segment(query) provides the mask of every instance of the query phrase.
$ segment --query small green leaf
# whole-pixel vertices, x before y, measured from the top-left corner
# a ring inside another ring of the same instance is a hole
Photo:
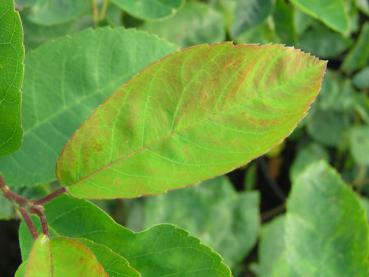
[[[359,10],[360,10],[367,15],[369,15],[369,2],[366,0],[355,0],[355,3]]]
[[[351,46],[352,42],[351,40],[342,36],[342,34],[336,33],[331,31],[323,25],[317,24],[315,27],[310,29],[301,36],[299,42],[299,46],[305,51],[310,52],[322,58],[333,58],[337,56],[346,50]]]
[[[138,18],[145,20],[158,20],[166,18],[174,15],[177,11],[181,9],[182,5],[184,4],[184,0],[169,0],[171,1],[165,0],[111,0],[111,2],[115,4],[122,9],[131,15]]]
[[[362,28],[358,39],[354,47],[349,53],[346,57],[342,65],[342,68],[345,72],[350,73],[354,71],[362,68],[368,65],[369,59],[369,23],[365,23]]]
[[[148,67],[109,98],[82,126],[68,143],[58,161],[57,172],[59,181],[68,188],[69,192],[78,197],[89,198],[131,198],[149,194],[157,194],[173,189],[182,188],[186,186],[230,171],[265,153],[271,148],[282,141],[296,126],[303,117],[319,91],[326,63],[292,48],[275,45],[258,46],[254,45],[241,45],[235,46],[229,43],[210,45],[200,45],[177,52]]]
[[[109,276],[93,254],[87,247],[75,240],[64,238],[56,238],[50,239],[42,234],[34,243],[28,259],[26,265],[24,272],[24,277],[47,277],[51,276],[56,277],[78,277],[83,276],[95,277]]]
[[[355,75],[353,79],[353,83],[357,88],[362,89],[369,88],[369,67],[366,67],[360,71],[356,74]]]
[[[93,30],[90,29],[70,36],[60,38],[41,46],[27,55],[24,85],[23,113],[24,135],[24,142],[21,148],[10,156],[0,159],[0,170],[4,175],[7,183],[12,187],[33,186],[55,180],[55,163],[64,145],[73,133],[98,105],[118,87],[129,79],[140,70],[149,64],[176,49],[174,46],[154,36],[141,31],[105,28]]]
[[[369,126],[364,126],[366,127],[354,127],[350,132],[350,147],[351,153],[356,163],[360,165],[367,166],[369,166],[369,154],[368,156],[369,150]]]
[[[356,195],[342,180],[338,174],[324,162],[318,162],[307,168],[297,179],[293,186],[287,207],[287,216],[285,226],[285,238],[287,259],[290,268],[296,271],[295,276],[369,276],[369,231],[365,211]]]
[[[329,161],[329,155],[325,148],[320,145],[321,144],[312,143],[298,150],[298,154],[292,165],[289,174],[290,172],[290,178],[293,183],[294,183],[297,177],[310,165],[321,160]]]
[[[23,32],[19,14],[14,9],[13,0],[5,0],[1,2],[0,21],[0,108],[0,157],[15,151],[21,144],[22,135],[21,116],[21,89],[23,78],[23,63],[24,57],[23,36]]]
[[[187,232],[172,225],[164,224],[155,226],[142,232],[135,233],[117,224],[103,211],[88,201],[77,199],[65,195],[45,205],[45,210],[51,230],[62,236],[87,239],[95,243],[103,245],[127,260],[131,266],[137,270],[143,276],[154,277],[175,274],[183,276],[199,276],[230,277],[231,273],[220,256],[204,245],[197,239],[191,236]],[[20,228],[19,234],[23,260],[27,260],[32,244],[32,238],[23,223]]]
[[[83,15],[89,14],[92,11],[91,0],[79,0],[75,1],[55,0],[37,0],[30,5],[30,13],[28,17],[32,22],[42,25],[54,25],[59,24],[66,23],[75,19]]]
[[[328,109],[324,110],[316,108],[317,109],[313,109],[308,118],[307,125],[307,131],[310,136],[315,140],[320,143],[326,146],[339,146],[343,142],[343,138],[346,132],[351,125],[350,116],[349,116],[341,111],[336,111],[332,109]]]
[[[15,211],[12,203],[0,193],[0,220],[8,220],[14,218],[15,214]]]
[[[285,231],[285,216],[279,216],[269,223],[263,225],[260,236],[260,241],[258,249],[258,256],[259,262],[257,266],[257,270],[258,276],[263,277],[272,277],[293,276],[291,270],[288,265],[287,261],[287,257],[285,253],[285,237],[284,239]]]
[[[248,30],[262,23],[269,15],[272,11],[272,0],[233,0],[235,1],[231,31],[231,36],[235,37]]]
[[[233,268],[243,259],[255,244],[259,227],[259,198],[256,192],[236,193],[228,179],[223,176],[204,182],[197,186],[183,190],[174,191],[167,194],[156,197],[147,198],[144,205],[144,226],[147,227],[160,223],[172,223],[184,228],[200,238],[203,242],[212,247],[220,253],[230,267]]]
[[[284,0],[277,0],[274,7],[272,15],[273,15],[273,20],[275,27],[275,31],[278,35],[281,41],[289,45],[294,45],[297,39],[294,22],[294,17],[295,15],[293,7]]]
[[[174,16],[167,20],[158,22],[147,22],[141,27],[143,29],[156,34],[176,44],[184,47],[202,43],[210,43],[222,41],[225,39],[225,22],[224,17],[221,13],[202,3],[190,2],[185,4],[183,8]]]
[[[321,0],[317,1],[313,0],[290,0],[297,8],[313,17],[318,19],[331,28],[336,31],[343,33],[347,32],[349,28],[349,24],[348,17],[343,0]]]

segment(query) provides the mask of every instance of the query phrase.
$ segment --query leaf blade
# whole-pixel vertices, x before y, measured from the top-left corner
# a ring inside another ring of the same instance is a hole
[[[186,49],[168,56],[147,68],[129,82],[102,105],[95,112],[82,126],[68,143],[57,163],[57,173],[59,181],[68,187],[69,192],[78,197],[99,198],[135,197],[146,194],[155,194],[181,187],[227,172],[246,163],[256,157],[266,152],[289,134],[303,116],[318,92],[325,67],[325,63],[293,49],[275,45],[264,46],[248,45],[234,46],[228,43],[209,45],[201,45]],[[88,153],[95,158],[90,159],[80,153]],[[258,74],[264,77],[259,79]]]
[[[0,97],[0,157],[15,151],[21,144],[22,137],[21,114],[21,89],[23,78],[23,63],[24,57],[23,36],[23,32],[19,13],[15,11],[13,1],[7,0],[2,2],[2,10],[0,16]]]

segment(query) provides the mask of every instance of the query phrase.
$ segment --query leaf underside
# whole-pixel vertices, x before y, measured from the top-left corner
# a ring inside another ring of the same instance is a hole
[[[261,155],[280,142],[293,130],[304,115],[318,93],[326,63],[300,51],[279,45],[234,45],[229,42],[211,45],[200,45],[174,53],[148,67],[137,75],[99,107],[74,135],[65,148],[57,164],[57,175],[60,182],[65,185],[74,196],[86,198],[130,198],[144,195],[161,193],[169,190],[183,187],[230,171]]]

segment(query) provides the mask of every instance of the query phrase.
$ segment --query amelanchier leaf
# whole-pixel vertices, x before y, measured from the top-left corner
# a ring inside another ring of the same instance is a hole
[[[354,71],[362,68],[368,65],[369,61],[369,23],[365,23],[362,28],[358,39],[357,42],[353,48],[348,54],[345,58],[345,59],[342,65],[342,68],[345,72],[350,73]]]
[[[0,171],[4,174],[6,181],[11,187],[32,186],[55,180],[55,163],[64,145],[73,133],[98,105],[118,87],[147,65],[174,50],[176,47],[157,37],[141,31],[105,28],[93,30],[90,29],[70,36],[60,38],[45,44],[27,54],[25,71],[23,109],[24,137],[22,147],[10,156],[0,159]]]
[[[258,25],[264,21],[272,11],[272,0],[233,0],[235,3],[233,12],[233,16],[231,28],[231,36],[235,37],[246,31],[250,30],[249,29]]]
[[[131,15],[138,18],[145,20],[158,20],[163,19],[169,17],[173,15],[181,8],[184,3],[184,0],[169,0],[171,1],[165,0],[110,0],[115,4],[122,9]]]
[[[327,163],[322,161],[309,166],[295,181],[287,206],[287,216],[285,226],[285,238],[287,258],[290,267],[297,272],[294,276],[369,276],[369,231],[365,211],[358,198],[348,186],[344,183],[340,177]]]
[[[297,8],[313,17],[318,19],[328,26],[334,30],[342,33],[347,32],[349,28],[349,24],[348,17],[345,7],[344,0],[321,0],[317,1],[313,0],[290,0]]]
[[[261,231],[259,244],[258,251],[258,259],[259,261],[256,268],[257,270],[257,276],[264,277],[280,277],[293,276],[291,270],[288,265],[287,261],[287,257],[285,251],[286,246],[285,245],[285,216],[279,216],[272,221],[264,225]]]
[[[350,132],[350,147],[351,153],[356,163],[363,166],[369,166],[369,154],[368,156],[369,150],[369,126],[364,126],[366,127],[354,127]]]
[[[0,156],[8,154],[14,151],[20,146],[22,137],[21,114],[21,88],[23,77],[23,63],[24,57],[23,36],[23,32],[19,14],[14,9],[13,0],[1,0],[0,21]]]
[[[131,267],[137,270],[142,276],[159,277],[168,275],[189,276],[201,276],[230,277],[231,273],[220,256],[204,245],[196,238],[191,236],[185,231],[169,224],[164,224],[155,226],[142,232],[135,233],[117,224],[101,209],[89,202],[64,195],[46,205],[45,211],[52,231],[62,236],[87,239],[108,248],[128,261]],[[27,260],[33,241],[26,227],[22,223],[19,234],[23,260]]]
[[[42,25],[52,25],[66,23],[75,19],[83,15],[92,13],[92,1],[90,0],[66,1],[64,0],[35,0],[30,6],[30,13],[28,17],[32,22]]]
[[[224,175],[204,182],[197,186],[182,190],[173,191],[165,195],[145,199],[144,210],[144,218],[143,222],[145,227],[151,226],[161,223],[172,223],[186,229],[194,235],[200,238],[203,242],[212,247],[219,252],[231,268],[235,268],[255,245],[260,224],[259,213],[259,195],[255,192],[250,192],[236,193],[229,180]]]
[[[24,277],[47,277],[51,276],[56,277],[63,277],[67,276],[74,277],[87,276],[96,277],[109,276],[105,271],[101,264],[97,260],[93,253],[85,246],[77,241],[67,238],[56,238],[50,239],[42,234],[34,243],[24,271]]]
[[[294,129],[318,94],[325,69],[326,63],[298,50],[277,45],[258,46],[254,45],[234,45],[229,42],[211,45],[200,45],[177,52],[148,67],[128,82],[103,104],[95,112],[73,136],[66,146],[57,164],[57,175],[59,180],[74,196],[86,198],[130,198],[150,194],[158,194],[169,190],[183,187],[230,171],[261,155],[280,142]]]
[[[202,43],[210,43],[222,41],[225,39],[225,20],[223,14],[207,5],[203,3],[193,2],[187,2],[184,6],[176,15],[167,20],[155,22],[146,22],[141,28],[155,34],[156,34],[180,46],[190,46]]]

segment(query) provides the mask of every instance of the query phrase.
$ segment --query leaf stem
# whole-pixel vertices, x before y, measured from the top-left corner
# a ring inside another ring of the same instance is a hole
[[[34,239],[38,237],[37,231],[31,219],[30,214],[35,214],[39,219],[41,223],[43,235],[49,236],[49,230],[46,216],[44,212],[44,204],[54,199],[67,191],[65,187],[60,188],[49,194],[44,197],[37,200],[30,200],[23,197],[11,191],[5,182],[2,176],[0,176],[0,189],[6,198],[12,202],[16,207],[20,211],[21,215]]]

